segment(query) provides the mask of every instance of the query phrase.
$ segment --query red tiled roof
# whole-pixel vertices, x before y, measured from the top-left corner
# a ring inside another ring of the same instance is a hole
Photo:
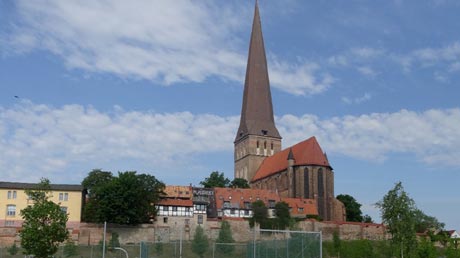
[[[280,198],[276,191],[271,190],[259,189],[251,189],[229,188],[214,188],[215,192],[217,209],[222,209],[224,201],[228,201],[232,207],[240,209],[244,209],[244,203],[247,202],[252,203],[258,200],[262,200],[268,207],[268,201],[271,200],[278,202],[280,201]]]
[[[315,137],[311,137],[311,138],[296,144],[281,151],[269,157],[265,158],[261,165],[254,176],[251,181],[253,182],[257,180],[261,179],[282,171],[286,170],[288,166],[288,155],[291,148],[295,160],[294,163],[296,166],[305,165],[314,165],[331,167],[326,157],[317,141]]]
[[[169,206],[176,206],[191,207],[193,206],[193,202],[192,200],[174,199],[163,199],[158,202],[158,205]]]
[[[290,212],[292,216],[307,215],[318,215],[316,200],[312,199],[294,198],[281,198],[281,201],[286,202],[290,208],[292,208]],[[302,208],[303,211],[299,211],[299,208]]]
[[[191,199],[192,197],[192,187],[190,186],[177,186],[169,185],[167,186],[166,186],[163,192],[166,193],[166,198],[184,198]]]

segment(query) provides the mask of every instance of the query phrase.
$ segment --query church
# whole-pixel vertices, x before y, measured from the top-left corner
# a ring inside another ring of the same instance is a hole
[[[314,136],[282,150],[282,138],[275,124],[267,64],[258,5],[256,0],[248,57],[240,122],[234,143],[234,177],[246,179],[250,184],[251,188],[258,189],[276,190],[281,197],[313,199],[317,202],[319,217],[326,221],[345,221],[345,209],[343,204],[334,197],[334,173],[326,155],[322,150],[317,140]]]

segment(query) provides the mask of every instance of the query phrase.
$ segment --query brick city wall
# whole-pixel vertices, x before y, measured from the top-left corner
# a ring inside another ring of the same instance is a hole
[[[109,240],[114,232],[118,233],[120,243],[124,244],[144,242],[154,242],[159,240],[163,242],[178,241],[182,231],[182,238],[185,242],[192,239],[199,221],[194,217],[189,217],[187,222],[183,217],[168,217],[167,222],[159,218],[155,224],[144,224],[136,226],[125,226],[108,224],[106,239]],[[308,220],[297,223],[297,230],[308,231],[321,231],[323,240],[332,240],[333,232],[338,232],[341,239],[346,240],[354,240],[361,239],[378,240],[387,239],[386,228],[380,224],[364,223],[342,222],[320,222],[312,220]],[[103,224],[81,223],[78,228],[75,224],[69,231],[73,240],[81,245],[96,245],[103,239]],[[233,237],[236,242],[246,242],[250,241],[254,238],[254,234],[247,221],[242,219],[227,219],[232,229],[232,233]],[[9,227],[0,227],[0,246],[11,246],[14,242],[19,243],[21,239],[18,238],[19,228]],[[207,236],[212,240],[217,239],[219,233],[221,221],[216,220],[204,220],[200,225],[204,228]],[[259,239],[260,235],[255,236]]]

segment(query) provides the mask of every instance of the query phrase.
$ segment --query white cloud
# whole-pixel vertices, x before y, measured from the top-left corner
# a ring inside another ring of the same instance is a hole
[[[300,117],[286,116],[280,117],[281,131],[287,144],[292,144],[305,138],[305,135],[316,135],[326,152],[339,153],[352,157],[372,160],[383,161],[392,153],[410,153],[414,154],[426,163],[459,166],[459,161],[453,157],[459,156],[460,152],[457,147],[460,143],[460,132],[455,128],[460,128],[460,109],[451,109],[449,110],[430,110],[420,113],[404,110],[394,113],[376,113],[368,115],[338,117],[327,120],[321,120],[314,116],[306,116]]]
[[[355,57],[366,59],[369,59],[376,58],[384,54],[384,52],[382,49],[378,49],[369,47],[360,47],[358,48],[352,48],[350,51],[351,55]]]
[[[35,181],[44,176],[60,182],[81,180],[89,170],[97,167],[119,169],[125,169],[152,168],[160,179],[167,177],[173,173],[187,173],[189,168],[203,166],[207,161],[200,161],[198,157],[220,153],[231,156],[235,133],[239,120],[237,116],[224,117],[208,114],[193,114],[188,112],[174,113],[164,113],[129,111],[116,107],[107,114],[93,108],[76,105],[53,107],[24,101],[11,108],[0,108],[0,166],[2,170],[2,180]],[[378,161],[383,161],[393,154],[404,153],[415,154],[423,163],[447,166],[459,166],[460,147],[460,108],[447,110],[430,110],[420,113],[404,110],[393,113],[378,113],[366,115],[338,117],[322,120],[312,115],[295,116],[287,115],[277,118],[277,125],[284,139],[283,143],[285,147],[315,135],[325,151],[331,154],[340,154],[355,158]]]
[[[364,75],[371,77],[375,77],[377,74],[378,73],[374,71],[371,67],[367,66],[359,66],[361,67],[357,67],[358,72],[359,72]]]
[[[336,67],[346,68],[351,67],[357,70],[360,74],[371,77],[375,77],[378,73],[371,66],[383,60],[382,56],[386,52],[382,49],[378,49],[369,47],[356,47],[348,50],[342,53],[332,56],[327,59],[327,64]]]
[[[361,104],[361,103],[369,101],[372,97],[372,95],[368,93],[365,93],[363,96],[359,97],[353,99],[348,97],[343,97],[341,98],[342,102],[346,103],[347,104]]]
[[[333,84],[335,80],[330,74],[325,73],[318,75],[320,68],[317,64],[313,63],[291,64],[278,61],[275,57],[271,56],[269,64],[269,73],[270,81],[275,87],[295,95],[311,95],[323,92]]]
[[[107,73],[126,78],[141,78],[165,85],[187,82],[202,82],[211,77],[217,77],[223,80],[243,82],[246,63],[247,40],[248,34],[242,41],[237,33],[251,25],[251,7],[247,5],[218,4],[211,1],[194,1],[144,0],[132,2],[120,1],[77,1],[41,0],[33,1],[21,0],[16,2],[17,11],[21,20],[14,21],[13,32],[5,42],[10,42],[8,50],[17,52],[32,51],[38,49],[49,51],[63,59],[67,67],[97,73]],[[292,94],[301,95],[315,94],[324,91],[333,81],[330,75],[319,73],[319,67],[312,68],[309,64],[295,64],[280,61],[269,65],[272,69],[273,86]],[[277,72],[283,72],[286,79],[280,79]]]
[[[41,176],[56,173],[76,164],[91,168],[107,166],[119,160],[124,160],[128,159],[149,164],[153,168],[170,166],[173,160],[199,153],[217,152],[231,148],[235,130],[238,121],[237,117],[220,117],[208,114],[196,115],[187,112],[166,114],[145,112],[127,111],[117,108],[111,114],[103,113],[91,107],[84,107],[77,105],[69,105],[57,108],[25,102],[11,109],[0,109],[0,144],[2,169],[10,174],[4,179],[15,180],[21,180],[32,177],[35,179]],[[89,171],[81,171],[80,180]],[[67,175],[63,174],[60,177],[61,181]]]
[[[335,55],[337,56],[332,56],[328,58],[328,63],[334,66],[348,66],[349,62],[347,57],[344,55]]]
[[[460,65],[459,66],[460,58],[460,42],[456,41],[442,47],[436,48],[431,47],[416,49],[407,54],[401,55],[392,54],[392,59],[401,64],[406,72],[411,70],[414,66],[423,68],[435,66],[446,67],[439,70],[447,70],[450,72],[458,72]],[[439,80],[440,77],[435,74],[435,79]],[[445,78],[441,78],[441,81],[445,81]]]

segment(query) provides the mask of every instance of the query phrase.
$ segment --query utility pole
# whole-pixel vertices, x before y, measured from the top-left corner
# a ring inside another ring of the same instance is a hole
[[[103,247],[102,258],[105,258],[105,254],[106,242],[106,232],[107,222],[104,222],[104,226],[103,239]]]

